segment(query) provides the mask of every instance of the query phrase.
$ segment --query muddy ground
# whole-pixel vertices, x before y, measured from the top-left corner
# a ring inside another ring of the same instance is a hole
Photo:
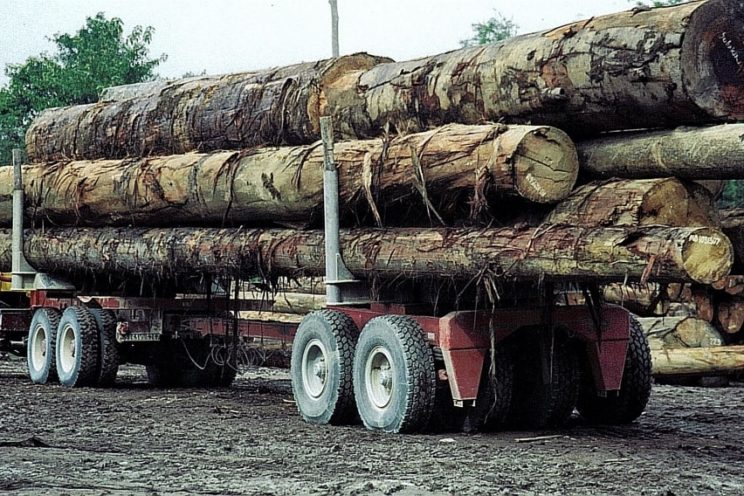
[[[744,385],[722,388],[656,387],[648,410],[636,424],[621,428],[598,428],[585,425],[577,418],[564,431],[512,432],[481,434],[381,435],[358,427],[321,427],[304,424],[296,413],[286,371],[259,368],[240,376],[232,388],[220,390],[158,390],[147,386],[143,367],[124,367],[114,390],[68,389],[57,386],[32,386],[26,378],[23,361],[0,361],[0,493],[19,495],[42,494],[154,495],[159,494],[263,494],[267,495],[326,494],[354,495],[363,494],[612,494],[655,495],[744,494]],[[520,442],[521,438],[549,435],[559,436],[540,441]]]

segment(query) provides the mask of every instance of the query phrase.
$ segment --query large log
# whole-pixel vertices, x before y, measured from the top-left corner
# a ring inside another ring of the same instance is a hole
[[[43,162],[56,160],[110,158],[240,148],[268,144],[305,144],[319,139],[319,117],[324,115],[328,92],[343,92],[345,101],[357,100],[357,79],[345,77],[389,59],[363,54],[355,54],[338,58],[248,73],[190,78],[169,82],[157,91],[146,89],[129,99],[122,89],[109,91],[109,99],[95,104],[51,109],[43,112],[34,120],[26,135],[26,149],[30,160]]]
[[[737,269],[737,273],[743,273],[739,271],[744,271],[744,208],[720,209],[719,212],[722,228],[733,244]]]
[[[449,122],[473,123],[485,120],[534,123],[555,125],[574,135],[591,135],[607,130],[664,127],[734,120],[744,117],[744,88],[741,68],[744,64],[744,4],[735,0],[712,0],[686,3],[675,7],[625,12],[583,20],[551,30],[512,38],[501,43],[473,47],[409,62],[381,64],[365,72],[359,80],[365,96],[364,106],[350,114],[366,116],[379,129],[390,123],[400,132],[412,132]],[[349,132],[358,134],[359,127],[349,126]]]
[[[724,345],[724,341],[720,333],[707,321],[693,317],[649,317],[637,319],[641,325],[652,349],[691,347],[707,347]]]
[[[656,376],[685,376],[721,374],[734,373],[744,371],[744,346],[725,346],[723,347],[652,350],[652,374]]]
[[[670,302],[664,286],[656,283],[640,284],[624,284],[617,283],[604,286],[602,294],[605,301],[625,307],[631,312],[640,316],[656,316],[665,315],[669,308]]]
[[[717,302],[716,320],[720,329],[727,334],[735,334],[742,330],[744,323],[744,299],[738,298],[731,298]]]
[[[720,223],[709,192],[699,185],[692,183],[684,183],[674,178],[665,179],[621,180],[597,181],[579,187],[566,199],[557,205],[547,218],[547,223],[583,226],[619,226],[662,225],[678,227],[693,226],[717,227]]]
[[[262,148],[237,152],[219,152],[133,159],[60,163],[26,167],[24,180],[27,202],[27,214],[35,219],[48,219],[59,225],[213,225],[280,221],[307,222],[323,210],[323,149],[317,145],[293,147]],[[337,143],[334,158],[339,168],[340,199],[344,214],[366,213],[373,203],[383,215],[386,208],[392,215],[417,209],[423,214],[431,205],[436,211],[455,210],[457,198],[477,209],[504,195],[524,198],[541,203],[554,202],[568,196],[579,173],[575,147],[566,134],[557,129],[543,126],[450,125],[435,130],[385,141],[381,139]],[[12,213],[12,168],[0,168],[0,225],[9,225]]]
[[[601,138],[582,142],[578,145],[582,169],[597,178],[611,178],[616,177],[638,179],[646,178],[673,177],[692,179],[744,179],[744,124],[728,124],[704,128],[683,128],[652,132],[613,133]]]
[[[709,228],[667,228],[663,227],[586,229],[567,226],[545,226],[540,228],[460,229],[359,229],[341,232],[341,246],[345,262],[353,273],[361,277],[400,278],[442,278],[466,281],[488,276],[532,280],[544,279],[601,281],[636,280],[692,280],[709,284],[729,273],[732,258],[730,243],[720,232]],[[129,274],[168,278],[202,273],[252,278],[257,275],[316,275],[324,273],[323,233],[319,231],[191,228],[149,229],[143,228],[58,228],[25,232],[25,252],[29,262],[39,270],[50,272]],[[11,232],[0,228],[0,271],[10,268]]]

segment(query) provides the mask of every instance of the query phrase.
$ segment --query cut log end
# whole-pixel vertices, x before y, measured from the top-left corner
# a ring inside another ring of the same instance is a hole
[[[513,157],[516,180],[516,187],[521,196],[531,201],[539,203],[555,203],[567,197],[576,183],[579,169],[578,155],[572,141],[567,134],[559,129],[550,127],[532,128],[522,137]]]
[[[704,3],[693,12],[682,47],[682,53],[684,80],[687,92],[699,107],[713,116],[727,120],[738,120],[744,118],[744,5],[740,2],[724,0],[712,0]]]
[[[682,265],[692,280],[704,284],[710,284],[727,275],[733,264],[733,247],[730,241],[718,230],[707,228],[701,228],[696,230],[685,239],[682,251]]]

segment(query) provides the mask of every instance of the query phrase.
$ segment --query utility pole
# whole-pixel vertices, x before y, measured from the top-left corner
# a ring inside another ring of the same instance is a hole
[[[332,34],[332,57],[339,57],[340,53],[339,46],[339,38],[338,27],[339,23],[338,8],[338,0],[328,0],[331,8]]]

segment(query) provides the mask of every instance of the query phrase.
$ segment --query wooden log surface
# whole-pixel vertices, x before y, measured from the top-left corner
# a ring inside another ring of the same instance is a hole
[[[676,227],[697,226],[715,227],[720,225],[710,194],[705,188],[694,183],[684,183],[674,178],[665,179],[619,180],[596,181],[581,186],[572,192],[570,196],[558,204],[548,216],[545,222],[553,224],[564,224],[580,226],[618,226],[663,225]]]
[[[602,288],[602,294],[605,301],[622,306],[626,308],[633,313],[640,316],[656,316],[665,315],[669,308],[670,302],[665,287],[659,284],[652,283],[644,284],[627,284],[615,283],[607,285]]]
[[[744,299],[740,298],[729,298],[717,302],[716,307],[716,320],[718,328],[726,334],[735,334],[741,331],[744,326]]]
[[[691,300],[694,304],[696,309],[696,315],[700,318],[708,322],[713,322],[715,315],[715,307],[712,293],[707,286],[693,286],[691,293]]]
[[[744,18],[744,6],[736,0],[711,0],[686,3],[675,7],[630,11],[582,20],[550,30],[511,38],[501,43],[472,47],[414,61],[381,64],[363,73],[359,81],[365,96],[364,108],[350,114],[367,116],[377,130],[390,123],[400,132],[412,132],[449,122],[473,123],[484,120],[549,124],[562,128],[574,136],[595,134],[605,130],[649,128],[734,120],[744,116],[744,104],[741,66],[744,62],[744,38],[740,27]],[[348,125],[348,133],[359,133],[359,126]]]
[[[736,373],[744,371],[744,346],[723,346],[723,347],[667,349],[652,350],[652,375],[657,376],[692,376]]]
[[[34,120],[26,135],[26,148],[29,159],[36,162],[76,159],[116,158],[163,154],[178,154],[196,150],[205,151],[242,148],[268,144],[308,144],[320,138],[319,117],[326,114],[327,92],[342,92],[344,96],[341,100],[347,104],[358,98],[357,79],[345,77],[390,59],[360,53],[337,58],[259,71],[219,76],[203,76],[171,81],[157,91],[144,90],[127,99],[123,89],[111,90],[112,98],[94,104],[50,109],[43,112]]]
[[[600,138],[581,142],[578,146],[582,170],[597,178],[628,178],[635,179],[669,177],[692,179],[744,179],[744,124],[728,124],[717,126],[698,128],[682,128],[651,132],[613,133]]]
[[[486,121],[554,125],[576,135],[593,135],[605,130],[649,128],[731,121],[744,117],[744,88],[741,68],[744,60],[743,5],[736,0],[706,0],[661,9],[635,10],[579,21],[547,31],[515,37],[501,43],[472,47],[408,62],[378,64],[382,58],[360,55],[235,76],[174,83],[153,96],[45,112],[33,123],[26,137],[28,155],[34,161],[80,158],[117,157],[243,147],[266,143],[305,144],[318,138],[317,116],[334,115],[341,136],[362,138],[380,135],[387,126],[404,135],[453,122],[474,124]]]
[[[664,227],[587,229],[567,226],[544,226],[539,228],[439,229],[360,229],[341,231],[341,247],[347,267],[357,276],[386,278],[409,277],[445,278],[465,281],[484,276],[537,280],[541,279],[607,281],[692,280],[709,284],[729,273],[732,259],[730,243],[720,232],[709,228],[668,228]],[[166,278],[197,274],[226,275],[248,278],[258,275],[320,275],[325,269],[322,232],[272,229],[144,228],[58,228],[25,232],[25,256],[36,269],[53,273],[114,273]],[[11,232],[0,228],[0,271],[10,268]]]
[[[646,317],[637,319],[642,327],[652,349],[691,347],[703,347],[720,346],[724,344],[723,336],[710,323],[702,319],[694,317]]]
[[[240,152],[229,151],[120,160],[64,162],[26,167],[24,171],[27,213],[34,220],[48,219],[59,225],[215,225],[247,223],[251,225],[279,221],[307,223],[322,213],[323,191],[323,149],[318,145],[251,149]],[[420,217],[430,207],[447,218],[447,210],[458,210],[470,203],[473,214],[505,195],[545,203],[554,202],[568,196],[575,183],[579,168],[575,148],[568,136],[558,129],[543,126],[455,125],[393,139],[358,140],[338,143],[335,148],[335,160],[339,169],[341,214],[361,216],[372,208],[382,217],[388,209],[391,217],[418,210]],[[0,225],[9,225],[12,217],[12,168],[0,168]]]

